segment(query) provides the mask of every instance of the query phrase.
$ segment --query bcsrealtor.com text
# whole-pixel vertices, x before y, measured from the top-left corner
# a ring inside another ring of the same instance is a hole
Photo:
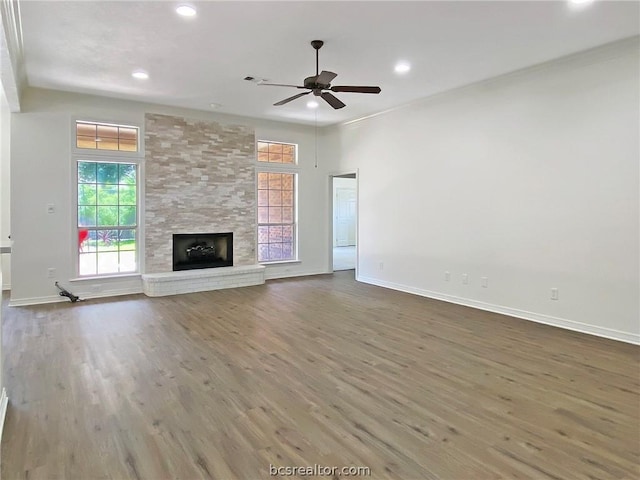
[[[372,475],[370,467],[356,466],[345,466],[341,467],[333,466],[328,466],[315,464],[311,466],[281,466],[277,467],[271,464],[269,464],[269,472],[270,476],[300,476],[298,477],[313,476],[317,477],[324,476],[330,477],[341,476],[347,477],[368,476]]]

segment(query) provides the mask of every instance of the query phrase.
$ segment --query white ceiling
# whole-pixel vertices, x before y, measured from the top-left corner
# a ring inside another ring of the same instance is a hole
[[[180,1],[20,1],[26,72],[30,86],[101,95],[210,111],[210,103],[221,103],[220,112],[301,123],[312,123],[316,114],[320,126],[355,119],[427,96],[640,33],[640,2],[596,2],[578,7],[565,1],[499,2],[472,1],[426,2],[311,2],[231,1],[189,2],[199,11],[194,18],[179,17],[174,11]],[[323,102],[315,112],[305,107],[308,96],[277,108],[271,104],[301,91],[289,88],[260,86],[242,79],[249,74],[277,83],[300,84],[306,76],[315,74],[315,54],[309,42],[315,38],[326,41],[320,53],[320,68],[339,73],[333,85],[380,85],[381,95],[345,93],[335,94],[348,105],[337,112]],[[393,73],[394,64],[401,59],[411,62],[413,70],[403,77]],[[138,67],[149,71],[149,80],[135,80],[130,73]]]

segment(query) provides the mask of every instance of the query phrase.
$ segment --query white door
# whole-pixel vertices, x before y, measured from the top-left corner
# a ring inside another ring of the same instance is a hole
[[[335,238],[335,245],[339,247],[355,245],[356,241],[355,235],[356,231],[356,190],[352,188],[337,187],[336,189],[335,208],[335,222],[334,226]]]

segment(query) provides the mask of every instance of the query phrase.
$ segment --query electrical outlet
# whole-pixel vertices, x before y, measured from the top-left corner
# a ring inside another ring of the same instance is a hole
[[[559,298],[559,292],[558,288],[552,288],[551,291],[551,300],[558,300]]]
[[[55,212],[55,205],[53,204],[47,204],[47,213],[50,214],[54,214]]]
[[[56,274],[56,269],[54,268],[48,268],[47,271],[47,277],[50,278],[55,278]]]
[[[466,284],[465,285],[469,283],[469,278],[468,274],[464,273],[466,274],[462,274],[462,284]]]
[[[484,288],[488,288],[488,277],[481,277],[481,286]]]
[[[444,274],[444,280],[448,282],[449,280],[450,282],[451,275],[449,271],[445,271]]]

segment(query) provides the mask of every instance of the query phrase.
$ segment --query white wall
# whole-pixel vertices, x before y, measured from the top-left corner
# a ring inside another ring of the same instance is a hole
[[[326,153],[340,158],[340,171],[359,170],[359,280],[632,342],[640,343],[639,272],[639,84],[638,37],[444,94],[370,118],[331,129]],[[559,301],[550,300],[550,289],[559,288]],[[481,287],[481,277],[488,277],[488,288]],[[462,284],[462,274],[469,274],[469,284]],[[444,281],[446,270],[452,275],[450,281]]]
[[[128,123],[143,126],[144,112],[162,113],[253,126],[259,139],[288,142],[299,144],[299,263],[268,266],[267,278],[322,273],[328,272],[328,251],[326,167],[315,168],[315,142],[314,129],[310,127],[217,114],[106,98],[36,89],[27,89],[23,97],[21,114],[12,114],[11,129],[11,162],[13,270],[11,303],[15,305],[58,300],[53,278],[47,278],[47,268],[55,268],[58,280],[75,294],[84,297],[142,291],[140,278],[70,281],[76,276],[73,270],[73,256],[78,242],[73,233],[73,200],[71,195],[73,178],[71,154],[72,120],[77,117],[90,120]],[[54,203],[57,211],[48,215],[46,205]]]
[[[0,86],[0,190],[0,247],[10,247],[11,245],[9,237],[10,233],[10,110],[4,93],[4,89]],[[11,253],[0,254],[0,268],[2,272],[2,290],[6,290],[10,289],[11,283]]]
[[[8,236],[8,225],[9,193],[8,186],[9,182],[7,166],[9,162],[10,147],[10,111],[3,85],[0,83],[0,246],[10,246]],[[8,398],[4,386],[2,343],[2,308],[0,308],[0,439],[1,439],[8,402]],[[7,270],[10,265],[10,254],[0,254],[1,263],[0,266],[0,283],[3,287],[7,286],[10,279],[10,272]]]
[[[10,130],[9,113],[9,109],[4,90],[0,83],[0,246],[4,246],[3,239],[5,235],[8,204],[6,196],[6,185],[9,183],[5,179],[7,173],[4,168],[9,156],[9,136]],[[0,304],[0,390],[4,391],[3,374],[2,333],[2,309]],[[6,272],[4,259],[10,254],[2,254],[0,257],[2,260],[0,267],[0,285],[4,285]],[[4,417],[0,416],[0,440],[1,438],[2,424]]]

